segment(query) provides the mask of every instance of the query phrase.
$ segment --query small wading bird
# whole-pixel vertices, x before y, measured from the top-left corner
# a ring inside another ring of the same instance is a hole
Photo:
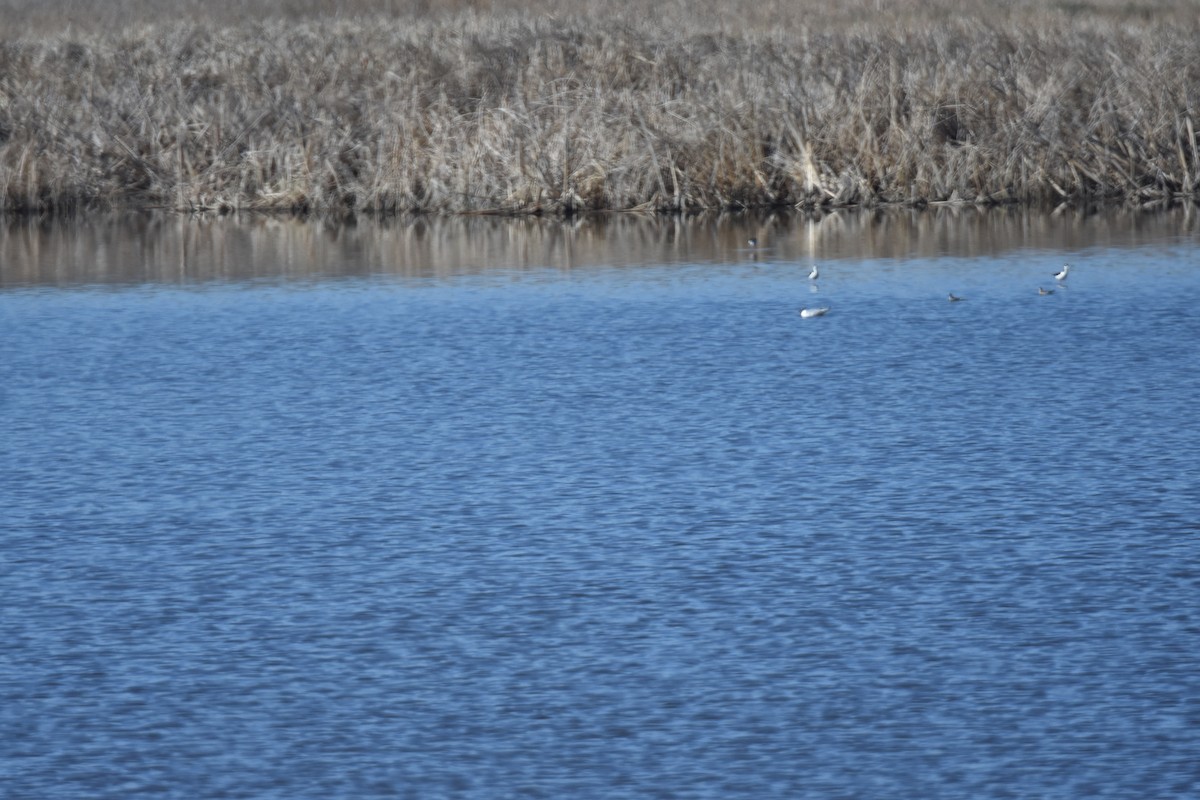
[[[1070,268],[1070,264],[1064,264],[1063,268],[1057,273],[1053,277],[1058,281],[1065,281],[1068,275]]]
[[[1039,286],[1038,290],[1038,294],[1043,296],[1050,295],[1054,293],[1054,289],[1045,289]]]
[[[818,279],[819,275],[819,271],[817,266],[814,264],[807,278],[814,281]]]
[[[961,301],[965,299],[964,297],[957,296],[953,293],[951,291],[948,295],[948,300],[951,302],[956,302]]]
[[[830,311],[830,307],[821,307],[819,308],[801,308],[799,312],[802,318],[809,318],[822,316],[826,314]]]
[[[753,237],[747,240],[748,247],[752,249],[757,248],[758,244],[758,239]]]

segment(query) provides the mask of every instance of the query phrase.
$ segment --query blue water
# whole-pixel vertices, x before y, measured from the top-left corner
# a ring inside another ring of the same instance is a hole
[[[806,281],[808,263],[742,261],[432,276],[6,290],[0,297],[0,793],[5,799],[198,798],[1192,798],[1200,791],[1200,267],[1194,242],[1077,253],[1068,286],[1042,298],[1060,254],[826,262],[819,288]],[[830,304],[828,317],[800,320],[798,307]]]

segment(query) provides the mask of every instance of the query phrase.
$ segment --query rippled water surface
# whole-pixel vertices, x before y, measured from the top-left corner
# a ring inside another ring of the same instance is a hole
[[[405,251],[414,268],[386,270],[388,247],[311,246],[276,270],[235,248],[219,264],[206,248],[183,259],[136,238],[117,274],[54,272],[98,248],[68,232],[16,265],[10,236],[0,304],[0,774],[5,798],[1061,798],[1186,798],[1200,793],[1200,359],[1200,263],[1194,230],[1111,241],[1086,230],[1064,248],[1046,242],[875,255],[828,251],[802,226],[748,253],[743,230],[662,235],[569,265],[547,236],[495,255],[498,266],[442,269],[422,247]],[[1038,295],[1064,260],[1074,265],[1066,286]],[[828,316],[801,320],[801,305],[830,305]],[[700,235],[701,254],[678,248]]]

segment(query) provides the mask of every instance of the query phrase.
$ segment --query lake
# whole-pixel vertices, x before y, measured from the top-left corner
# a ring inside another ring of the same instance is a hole
[[[1200,358],[1200,230],[1195,211],[1048,213],[943,211],[668,219],[621,216],[576,220],[423,219],[342,226],[268,219],[104,218],[64,225],[11,222],[0,226],[0,775],[6,798],[758,798],[1192,798],[1200,791]],[[830,307],[828,315],[802,320],[800,307]]]

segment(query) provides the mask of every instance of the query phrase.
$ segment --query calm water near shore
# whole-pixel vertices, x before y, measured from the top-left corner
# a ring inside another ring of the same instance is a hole
[[[7,798],[773,798],[1192,798],[1200,791],[1200,413],[1200,229],[1194,212],[1085,215],[945,211],[671,220],[619,216],[568,222],[479,218],[333,226],[288,221],[123,217],[66,225],[4,224],[0,240],[0,794]],[[827,317],[800,319],[800,306],[830,306]],[[1069,261],[1065,284],[1050,276]]]

